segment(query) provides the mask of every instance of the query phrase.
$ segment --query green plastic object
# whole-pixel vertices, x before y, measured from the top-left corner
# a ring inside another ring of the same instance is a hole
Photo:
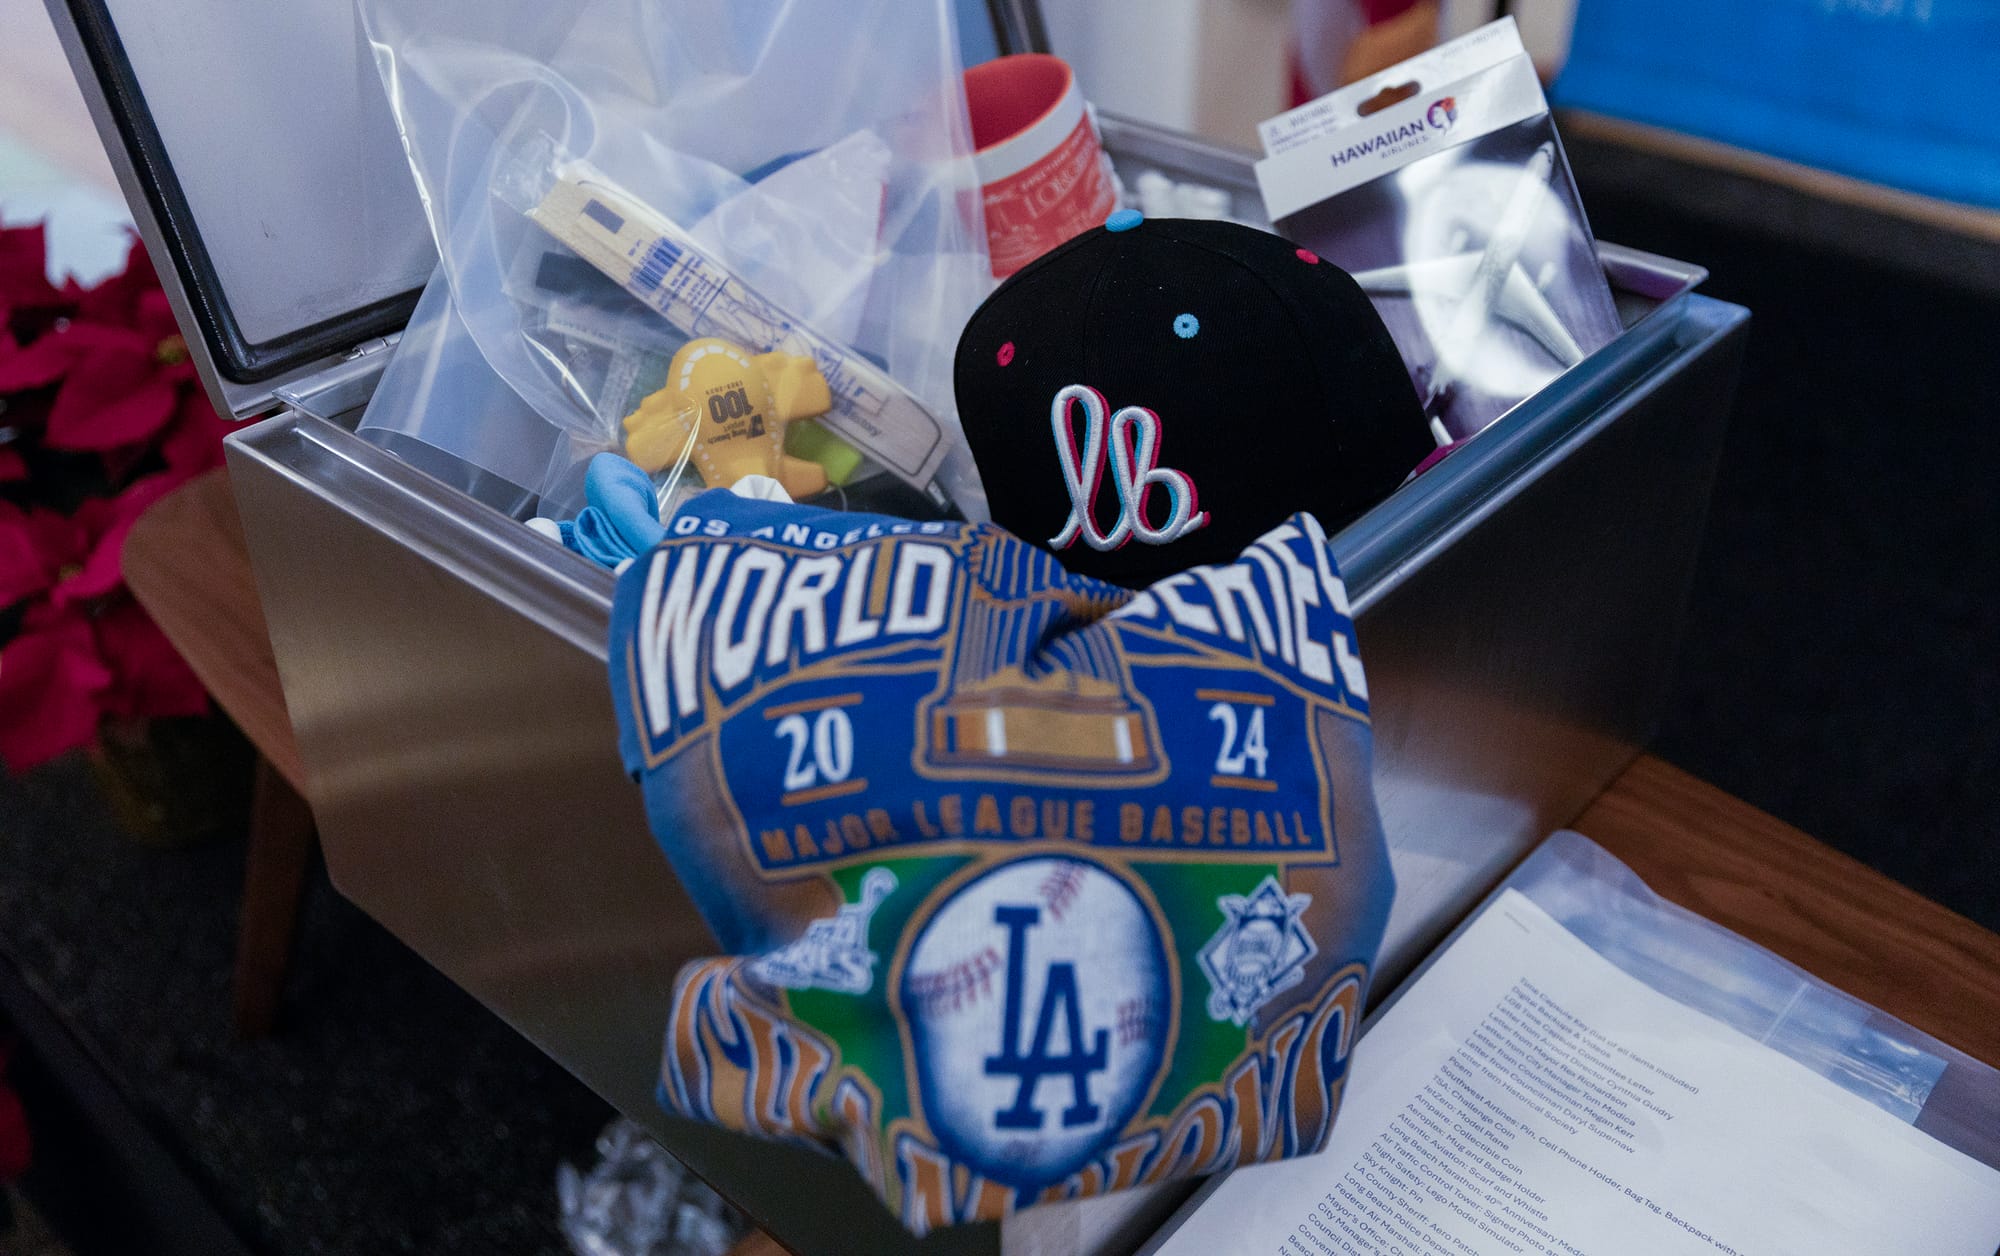
[[[787,454],[815,462],[824,468],[831,484],[842,487],[851,480],[863,463],[865,457],[859,450],[828,430],[816,420],[802,420],[789,424],[784,441]]]

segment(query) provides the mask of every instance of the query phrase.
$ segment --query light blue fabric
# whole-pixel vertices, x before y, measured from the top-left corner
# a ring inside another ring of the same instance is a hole
[[[623,540],[629,551],[625,556],[630,557],[649,550],[667,535],[658,518],[658,504],[651,478],[627,458],[602,451],[593,457],[586,473],[586,500],[590,506],[603,514],[612,530]]]
[[[585,507],[578,515],[565,535],[565,543],[576,552],[602,566],[615,569],[621,562],[636,556],[605,514],[594,507]]]
[[[1988,107],[1995,64],[2000,64],[2000,5],[1991,0],[1674,0],[1580,0],[1568,62],[1551,93],[1556,103],[1689,133],[1882,184],[1967,203],[2000,208],[2000,111]]]
[[[667,534],[657,518],[657,498],[650,477],[630,460],[604,451],[594,456],[585,472],[586,505],[573,520],[556,521],[564,546],[610,569],[655,547]]]

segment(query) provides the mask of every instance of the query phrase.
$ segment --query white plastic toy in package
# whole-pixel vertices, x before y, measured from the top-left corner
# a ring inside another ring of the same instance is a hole
[[[1510,17],[1260,125],[1266,155],[1255,170],[1276,231],[1350,271],[1370,295],[1402,352],[1440,445],[1470,436],[1619,334],[1621,324],[1539,80]]]

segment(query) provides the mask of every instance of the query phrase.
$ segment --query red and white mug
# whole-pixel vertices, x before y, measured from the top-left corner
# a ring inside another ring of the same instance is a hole
[[[1032,53],[1000,57],[966,70],[965,85],[988,235],[992,273],[1002,279],[1080,232],[1101,224],[1118,205],[1108,164],[1070,65],[1053,55]]]

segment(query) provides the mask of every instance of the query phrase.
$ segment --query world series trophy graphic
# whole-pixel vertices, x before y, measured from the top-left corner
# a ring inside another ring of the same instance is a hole
[[[872,986],[876,953],[869,947],[868,930],[872,916],[897,885],[897,877],[886,868],[871,868],[863,880],[861,901],[840,906],[834,916],[811,921],[802,935],[791,943],[752,962],[753,972],[775,985],[792,989],[820,988],[850,994],[864,993]]]
[[[970,586],[944,690],[926,701],[924,763],[939,768],[991,767],[1004,758],[1006,769],[1097,778],[1144,775],[1161,765],[1151,710],[1137,698],[1115,647],[1102,634],[1070,633],[1049,650],[1056,664],[1039,673],[1021,665],[1057,617],[1067,613],[1093,616],[1106,610],[1078,592],[1028,599],[1006,598],[996,587],[1004,577],[1016,587],[1061,586],[1066,576],[1050,555],[1013,548],[1002,557],[983,539],[968,566]],[[1033,573],[998,569],[1045,563],[1050,571]]]

